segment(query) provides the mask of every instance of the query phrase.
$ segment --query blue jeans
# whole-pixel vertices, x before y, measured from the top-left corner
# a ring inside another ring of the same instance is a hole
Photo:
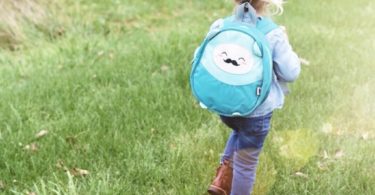
[[[269,131],[272,112],[264,116],[248,118],[238,117],[230,117],[220,116],[221,120],[229,127],[233,130],[227,142],[221,161],[228,160],[233,162],[233,173],[232,190],[231,195],[249,195],[252,190],[254,181],[255,181],[256,169],[258,163],[259,155],[263,146],[264,141]]]

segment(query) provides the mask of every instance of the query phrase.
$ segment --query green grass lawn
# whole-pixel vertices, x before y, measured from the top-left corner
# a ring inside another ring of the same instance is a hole
[[[230,130],[221,124],[217,116],[199,108],[191,94],[188,81],[192,54],[204,36],[210,24],[216,19],[232,12],[231,0],[196,0],[188,1],[158,0],[154,1],[116,0],[107,1],[103,0],[64,0],[50,10],[54,20],[42,28],[25,23],[24,38],[13,51],[6,48],[0,49],[0,194],[129,194],[204,194],[215,173],[219,158]],[[298,54],[310,61],[310,65],[305,65],[297,82],[291,85],[292,92],[283,109],[275,112],[272,123],[272,129],[262,154],[254,194],[259,194],[370,195],[375,194],[375,105],[373,99],[375,95],[374,59],[375,43],[375,0],[336,0],[324,1],[290,0],[285,6],[285,14],[275,18],[277,22],[286,26],[292,43]],[[45,129],[49,134],[39,137],[35,135]]]

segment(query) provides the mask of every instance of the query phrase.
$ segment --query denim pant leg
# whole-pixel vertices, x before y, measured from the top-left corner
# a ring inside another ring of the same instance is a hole
[[[230,135],[227,141],[224,151],[223,155],[222,155],[220,163],[222,164],[224,160],[228,160],[232,162],[233,160],[233,156],[236,149],[236,145],[238,141],[238,136],[237,132],[233,130]]]
[[[248,195],[252,190],[255,179],[256,172],[256,168],[258,163],[259,155],[263,146],[263,144],[270,127],[270,120],[273,114],[271,113],[264,116],[252,118],[239,118],[221,117],[222,121],[228,126],[234,130],[230,136],[227,143],[224,153],[223,157],[233,156],[233,167],[234,171],[233,175],[232,190],[231,195]]]
[[[233,173],[232,188],[231,195],[248,195],[252,192],[254,181],[255,183],[256,170],[258,163],[259,155],[261,151],[261,148],[247,148],[245,149],[239,150],[235,152],[234,156],[233,165]]]

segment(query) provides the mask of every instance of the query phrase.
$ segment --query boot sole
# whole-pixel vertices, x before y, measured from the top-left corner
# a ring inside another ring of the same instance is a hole
[[[207,191],[210,195],[229,195],[225,192],[226,191],[216,186],[211,185]]]

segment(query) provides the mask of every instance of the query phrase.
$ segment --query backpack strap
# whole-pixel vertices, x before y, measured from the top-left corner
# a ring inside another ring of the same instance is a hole
[[[267,34],[273,30],[279,27],[278,26],[278,25],[273,22],[270,18],[264,17],[260,17],[262,18],[259,18],[256,24],[256,28],[264,34],[266,35]]]

